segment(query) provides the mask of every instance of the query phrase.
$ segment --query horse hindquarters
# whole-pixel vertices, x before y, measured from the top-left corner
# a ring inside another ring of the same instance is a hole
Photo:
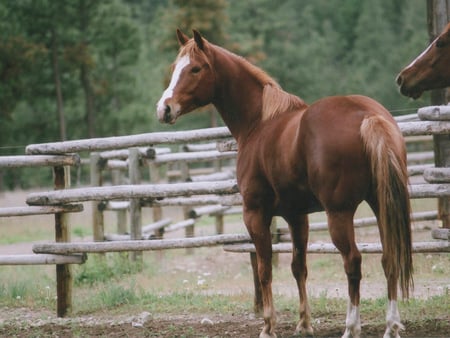
[[[387,326],[385,337],[398,336],[398,331],[402,326],[396,305],[397,295],[397,283],[399,278],[403,297],[409,297],[409,289],[413,282],[412,277],[413,268],[412,263],[412,246],[410,220],[410,204],[407,184],[408,180],[407,176],[404,145],[402,136],[396,126],[381,116],[372,116],[364,119],[361,125],[361,134],[371,165],[373,184],[376,196],[376,203],[371,203],[377,215],[383,249],[382,262],[387,281],[389,305],[387,315]]]

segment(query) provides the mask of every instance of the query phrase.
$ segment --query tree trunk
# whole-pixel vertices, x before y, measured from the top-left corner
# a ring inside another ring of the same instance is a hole
[[[59,123],[59,128],[60,140],[62,141],[66,140],[66,132],[65,119],[63,105],[63,98],[61,86],[59,65],[58,52],[58,39],[57,34],[54,27],[51,32],[51,61],[53,73],[56,94],[57,104],[57,112]]]
[[[80,81],[84,92],[85,98],[85,116],[87,124],[88,130],[88,137],[92,138],[96,136],[95,120],[94,95],[91,81],[90,76],[90,68],[88,63],[84,59],[80,66]],[[84,49],[84,53],[86,53],[85,58],[87,57],[89,43],[88,42],[87,34],[89,23],[89,10],[88,5],[85,0],[80,0],[79,5],[80,33],[81,31],[81,43]]]
[[[92,138],[96,136],[95,123],[94,99],[92,87],[90,80],[88,67],[83,63],[80,68],[80,79],[83,89],[85,96],[85,114],[88,130],[88,138]]]

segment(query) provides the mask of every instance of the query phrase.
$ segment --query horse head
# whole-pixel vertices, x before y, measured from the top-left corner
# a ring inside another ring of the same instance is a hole
[[[210,103],[212,99],[214,91],[215,83],[214,73],[208,55],[209,43],[198,31],[194,30],[192,40],[178,29],[177,34],[178,41],[180,45],[180,51],[172,67],[173,71],[169,85],[162,95],[157,104],[157,115],[160,122],[165,123],[173,124],[179,116],[190,112],[195,109],[206,105]]]
[[[433,89],[444,88],[450,85],[450,23],[444,30],[419,56],[400,72],[396,79],[397,83],[400,87],[400,91],[403,95],[411,97],[415,99],[421,96],[424,91]]]

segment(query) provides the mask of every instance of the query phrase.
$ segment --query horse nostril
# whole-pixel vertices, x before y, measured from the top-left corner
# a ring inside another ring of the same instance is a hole
[[[403,81],[403,79],[401,75],[399,75],[396,80],[397,83],[400,87],[402,85]]]
[[[171,117],[170,112],[171,114],[171,109],[169,105],[166,105],[164,112],[164,120],[166,123],[171,121]]]

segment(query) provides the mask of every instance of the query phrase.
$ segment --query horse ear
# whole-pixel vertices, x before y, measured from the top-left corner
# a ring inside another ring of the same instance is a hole
[[[198,31],[194,29],[193,31],[194,37],[194,39],[198,47],[202,50],[204,50],[205,45],[205,41],[204,39]]]
[[[180,46],[184,46],[186,44],[189,39],[190,38],[181,31],[181,30],[177,28],[176,32],[177,34],[177,38],[180,45]]]

